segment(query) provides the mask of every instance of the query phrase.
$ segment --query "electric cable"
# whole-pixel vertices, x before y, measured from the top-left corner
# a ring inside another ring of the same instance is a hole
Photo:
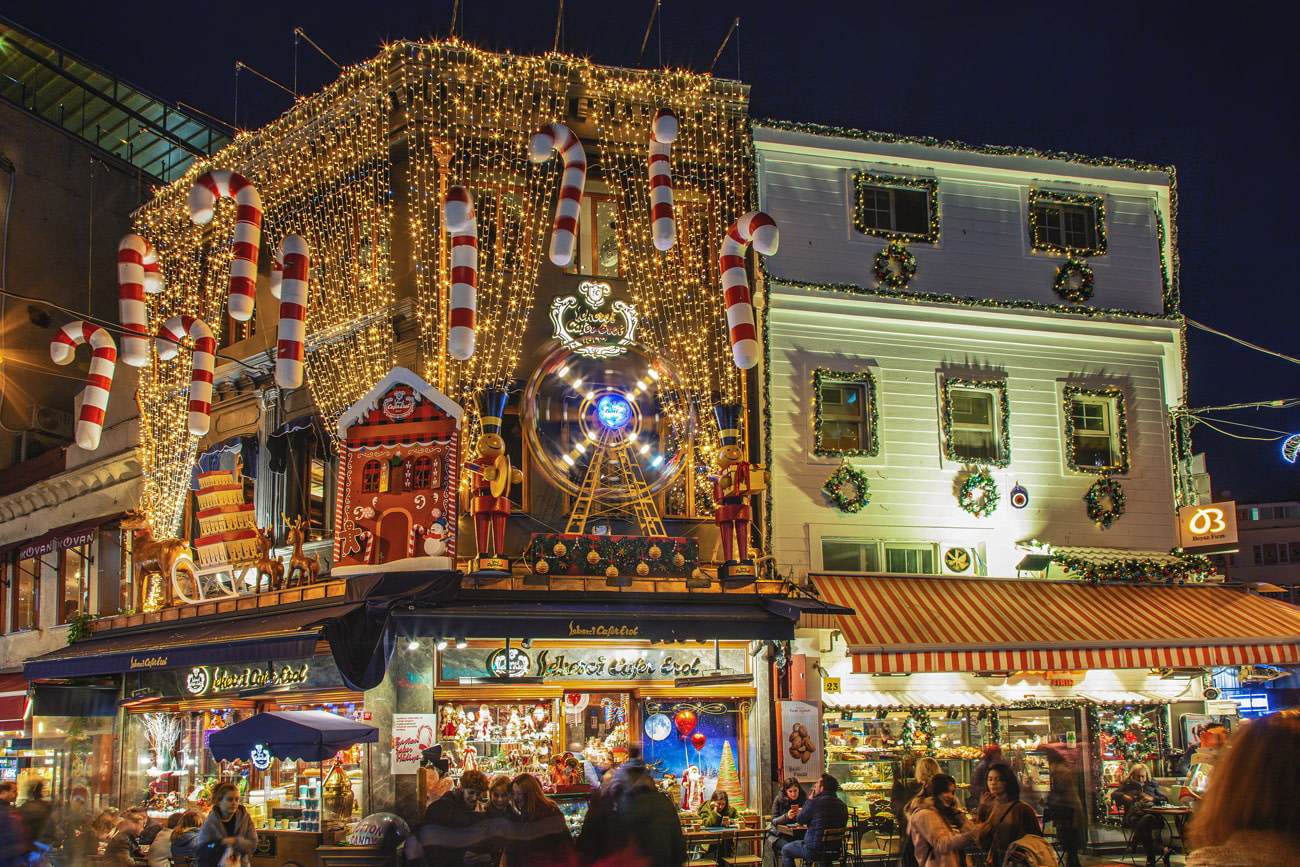
[[[1219,336],[1246,347],[1277,358],[1296,364],[1300,364],[1300,359],[1271,350],[1252,343],[1187,318],[1187,324],[1206,332]]]

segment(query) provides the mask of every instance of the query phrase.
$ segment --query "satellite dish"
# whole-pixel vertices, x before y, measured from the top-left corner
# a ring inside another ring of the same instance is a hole
[[[1290,463],[1294,464],[1300,456],[1300,434],[1296,434],[1288,437],[1282,444],[1282,456]]]

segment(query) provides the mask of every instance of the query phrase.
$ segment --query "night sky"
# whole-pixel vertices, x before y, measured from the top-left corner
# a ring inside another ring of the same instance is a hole
[[[637,59],[654,0],[566,0],[560,49],[610,65],[708,69],[735,16],[742,20],[714,72],[750,84],[754,116],[962,141],[1135,159],[1178,168],[1182,307],[1188,318],[1287,355],[1300,355],[1287,299],[1294,288],[1291,200],[1296,198],[1290,160],[1297,152],[1295,7],[1278,3],[1200,4],[1139,3],[1015,4],[665,0],[641,62]],[[54,2],[14,4],[3,13],[19,24],[167,101],[182,102],[250,129],[284,112],[292,97],[246,72],[239,74],[237,119],[234,66],[238,60],[290,87],[295,82],[295,26],[345,66],[372,57],[384,41],[446,37],[450,32],[453,2],[240,2],[218,4],[127,5]],[[1189,337],[1192,407],[1300,397],[1296,366],[1192,329]],[[1300,498],[1300,469],[1282,461],[1278,442],[1241,441],[1197,426],[1196,447],[1207,452],[1216,489],[1245,502]],[[483,48],[519,53],[541,53],[553,47],[557,3],[461,0],[459,35]],[[1300,408],[1221,412],[1218,417],[1284,432],[1300,432]],[[296,72],[299,92],[311,93],[335,76],[331,63],[301,41]],[[1271,433],[1229,427],[1247,435],[1277,437]]]

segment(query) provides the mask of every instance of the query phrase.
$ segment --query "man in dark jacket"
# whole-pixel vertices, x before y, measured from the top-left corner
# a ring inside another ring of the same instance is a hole
[[[810,797],[798,814],[797,823],[808,827],[803,840],[792,841],[781,850],[782,867],[794,867],[795,859],[801,859],[806,864],[815,863],[827,854],[834,854],[834,850],[827,849],[823,842],[827,831],[846,828],[848,820],[848,808],[837,796],[839,781],[831,775],[824,773],[813,787]]]
[[[649,867],[679,867],[686,861],[687,849],[676,808],[666,795],[658,791],[651,773],[638,764],[627,768],[624,774],[624,791],[618,809],[619,823],[628,838],[634,841],[640,853],[648,859]]]
[[[13,806],[18,794],[17,783],[10,781],[0,782],[0,867],[15,867],[28,852],[28,844],[25,824],[20,814]]]

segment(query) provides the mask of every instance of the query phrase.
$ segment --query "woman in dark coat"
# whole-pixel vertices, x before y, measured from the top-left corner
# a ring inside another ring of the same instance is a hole
[[[1156,846],[1165,823],[1161,817],[1150,812],[1148,808],[1167,803],[1166,798],[1144,764],[1135,764],[1125,779],[1111,796],[1114,803],[1124,811],[1123,825],[1131,831],[1130,852],[1134,846],[1142,846],[1149,867],[1154,867],[1156,860]]]
[[[196,860],[205,865],[217,863],[227,848],[233,848],[240,858],[242,867],[250,867],[250,859],[257,846],[258,836],[250,815],[245,807],[241,805],[238,788],[234,783],[222,782],[213,788],[213,807],[199,830]]]
[[[771,818],[771,826],[768,836],[768,841],[779,863],[781,850],[793,837],[776,833],[776,826],[781,825],[793,824],[799,811],[807,801],[807,796],[797,778],[789,777],[782,784],[782,788],[773,801],[770,812]]]
[[[1037,817],[1031,808],[1020,800],[1020,786],[1015,774],[1006,763],[995,763],[986,768],[985,781],[987,790],[980,802],[977,819],[983,830],[977,839],[979,843],[990,851],[992,864],[1002,865],[1010,845],[1023,837],[1031,835],[1041,836],[1041,829]]]
[[[540,784],[531,774],[523,773],[514,778],[511,785],[511,795],[514,810],[510,818],[515,822],[532,824],[537,823],[554,824],[556,831],[530,839],[512,839],[506,846],[506,867],[568,867],[576,862],[576,851],[562,813],[557,805],[545,796]]]

